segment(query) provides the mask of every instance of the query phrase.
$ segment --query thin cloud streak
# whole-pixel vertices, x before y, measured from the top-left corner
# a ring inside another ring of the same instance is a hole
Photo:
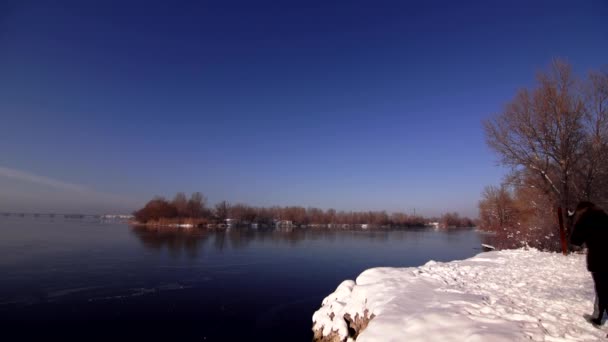
[[[80,210],[81,207],[105,209],[102,208],[116,208],[114,210],[127,211],[132,210],[140,204],[138,200],[131,198],[109,193],[99,192],[93,189],[83,185],[67,182],[44,176],[37,175],[29,172],[0,166],[0,185],[2,180],[11,182],[13,180],[28,183],[37,186],[41,186],[53,189],[53,199],[51,200],[47,191],[27,190],[19,186],[11,190],[22,196],[30,196],[29,201],[45,203],[49,208],[58,203],[68,210]],[[0,199],[0,206],[2,203],[3,198]],[[4,198],[9,204],[9,199]]]
[[[59,180],[53,179],[48,177],[36,175],[25,171],[18,170],[0,166],[0,177],[4,177],[18,180],[32,183],[52,187],[65,190],[81,192],[93,191],[84,186],[77,184],[70,183]]]

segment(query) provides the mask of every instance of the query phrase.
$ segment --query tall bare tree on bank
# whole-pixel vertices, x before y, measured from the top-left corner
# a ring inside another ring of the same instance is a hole
[[[207,200],[203,194],[199,192],[195,192],[191,194],[191,198],[188,201],[187,206],[190,217],[196,218],[200,218],[206,215],[206,204]]]
[[[604,205],[608,203],[608,68],[600,72],[594,72],[589,75],[589,81],[584,86],[584,93],[587,106],[585,116],[583,122],[584,128],[587,133],[584,142],[587,153],[583,154],[581,160],[582,167],[578,170],[577,185],[580,189],[585,199],[593,200]]]
[[[482,200],[479,204],[480,214],[480,223],[485,227],[489,228],[494,231],[499,231],[511,226],[516,222],[517,210],[513,196],[506,185],[501,185],[500,187],[492,186],[486,186],[482,194]]]
[[[537,75],[538,85],[530,90],[522,88],[500,114],[484,123],[488,145],[500,156],[502,164],[512,168],[512,179],[518,179],[517,183],[538,189],[550,198],[555,208],[572,208],[579,199],[605,199],[605,188],[597,188],[606,181],[605,168],[605,156],[608,139],[607,104],[606,88],[607,80],[606,73],[592,73],[587,81],[580,81],[575,77],[569,64],[559,60],[553,62],[548,72]],[[566,232],[562,232],[562,241],[564,243]]]
[[[214,213],[216,217],[220,222],[224,222],[225,220],[229,218],[231,207],[229,203],[225,201],[221,201],[215,205],[215,208]]]
[[[175,208],[176,208],[178,217],[183,218],[183,217],[187,217],[189,216],[188,207],[188,201],[186,195],[182,192],[178,192],[174,197],[171,203]]]

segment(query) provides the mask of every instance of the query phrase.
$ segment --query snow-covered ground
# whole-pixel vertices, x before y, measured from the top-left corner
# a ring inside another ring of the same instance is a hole
[[[590,274],[586,269],[585,258],[582,254],[566,256],[560,254],[521,249],[482,253],[470,259],[445,263],[429,262],[423,266],[414,268],[375,268],[364,271],[355,281],[348,280],[339,285],[335,292],[324,299],[322,307],[313,315],[313,330],[320,334],[349,339],[345,315],[352,317],[374,316],[367,327],[359,334],[357,341],[575,341],[589,341],[606,340],[607,328],[597,329],[586,321],[582,315],[592,313],[594,297],[593,282]]]

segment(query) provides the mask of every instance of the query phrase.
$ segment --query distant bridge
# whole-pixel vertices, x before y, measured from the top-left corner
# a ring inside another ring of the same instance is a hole
[[[60,217],[70,219],[84,219],[88,218],[99,219],[128,219],[130,215],[111,215],[89,214],[67,213],[41,213],[19,212],[0,212],[0,216],[9,217],[47,217],[51,218]]]

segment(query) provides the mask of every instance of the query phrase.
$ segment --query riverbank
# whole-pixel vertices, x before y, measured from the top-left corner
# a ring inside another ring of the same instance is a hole
[[[482,253],[470,259],[445,263],[429,262],[422,267],[402,268],[375,268],[367,270],[360,274],[355,281],[348,280],[339,285],[335,292],[325,298],[320,309],[313,316],[313,329],[316,341],[527,341],[584,341],[606,339],[606,328],[598,329],[587,322],[582,315],[592,313],[594,296],[593,282],[585,264],[585,258],[582,254],[563,256],[559,254],[520,249]]]
[[[230,219],[218,222],[206,219],[184,218],[176,218],[164,219],[153,220],[142,222],[135,220],[130,220],[126,222],[130,225],[135,226],[157,228],[197,228],[213,230],[222,230],[232,228],[258,230],[304,230],[308,229],[313,230],[344,231],[374,231],[378,232],[397,231],[427,229],[431,230],[448,231],[466,230],[477,229],[475,227],[439,228],[433,225],[411,226],[398,226],[380,225],[358,224],[300,224],[289,221],[284,221],[276,220],[270,223],[242,222]]]
[[[131,220],[127,223],[132,226],[144,227],[153,228],[207,228],[207,220],[200,219],[186,218],[175,218],[173,219],[166,219],[152,220],[145,222],[140,222],[136,220]]]

